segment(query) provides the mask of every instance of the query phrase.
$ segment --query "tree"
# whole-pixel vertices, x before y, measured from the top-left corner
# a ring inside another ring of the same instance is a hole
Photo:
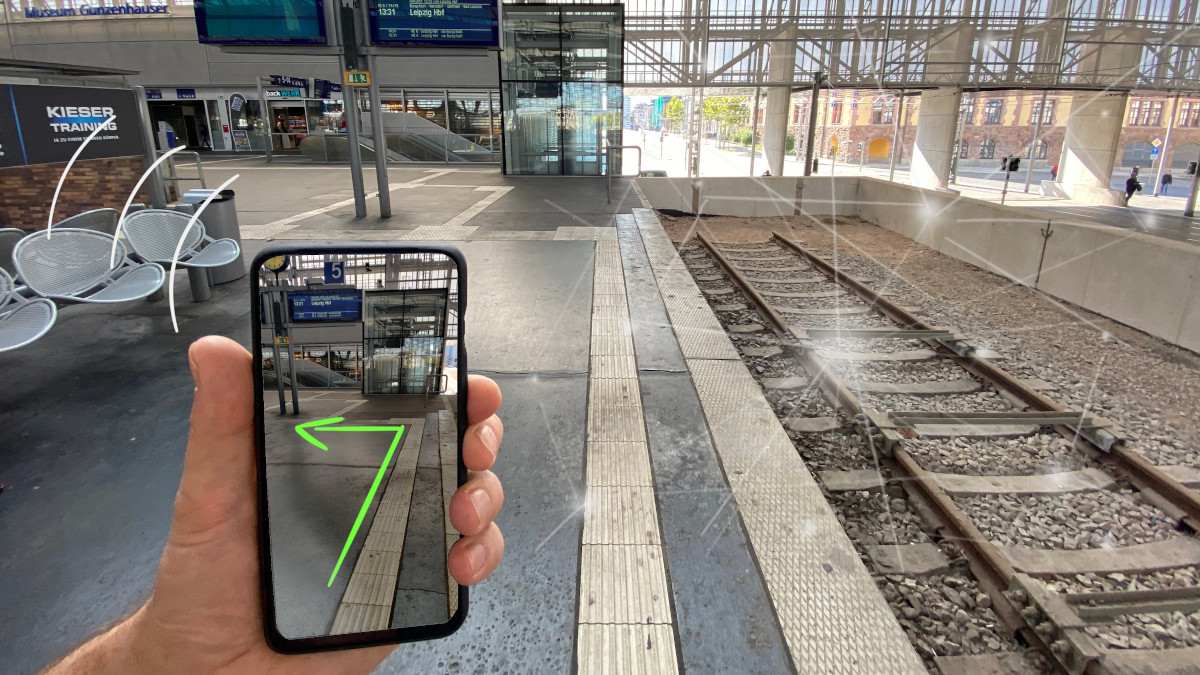
[[[682,125],[686,114],[684,105],[681,99],[677,97],[673,97],[666,105],[664,111],[664,116],[667,120],[670,128],[677,132]]]
[[[703,100],[702,115],[704,119],[718,122],[718,147],[722,142],[722,131],[726,131],[723,139],[728,140],[728,132],[732,126],[744,123],[749,113],[745,97],[713,97]]]

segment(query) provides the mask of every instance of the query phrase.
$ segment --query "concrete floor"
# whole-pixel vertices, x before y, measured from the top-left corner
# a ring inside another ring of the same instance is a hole
[[[474,188],[500,186],[512,189],[469,221],[480,239],[502,239],[506,234],[566,238],[578,227],[582,240],[457,241],[469,267],[463,348],[471,371],[492,376],[504,390],[505,444],[495,470],[505,486],[506,506],[497,521],[506,536],[506,559],[495,575],[472,589],[467,624],[447,639],[402,646],[377,672],[571,672],[576,656],[593,263],[597,232],[615,229],[614,214],[627,213],[639,202],[627,186],[607,199],[603,179],[512,179],[491,171],[437,174],[437,168],[415,167],[392,171],[394,220],[379,220],[373,203],[368,218],[354,221],[344,205],[347,171],[330,167],[266,166],[258,160],[206,164],[210,182],[241,174],[236,186],[241,222],[263,225],[315,210],[291,229],[304,240],[370,228],[389,238],[460,213],[487,193]],[[168,529],[184,451],[192,387],[185,354],[192,339],[214,332],[249,345],[250,295],[246,279],[215,287],[212,301],[192,304],[185,274],[175,279],[181,333],[173,333],[165,300],[110,307],[65,306],[53,330],[33,346],[0,355],[5,384],[0,396],[0,544],[0,568],[5,590],[0,609],[0,671],[33,673],[97,630],[131,611],[147,597]],[[690,673],[787,670],[786,648],[705,424],[640,246],[623,246],[646,413],[680,662]],[[366,469],[321,469],[361,489]],[[286,232],[275,242],[245,240],[246,260],[269,243],[287,244]],[[435,464],[423,437],[417,474]],[[352,499],[329,499],[344,522]],[[378,449],[362,447],[361,465],[369,465]],[[421,582],[401,577],[400,587],[419,590]],[[441,185],[396,187],[419,179]],[[328,604],[310,610],[328,619]],[[345,526],[332,532],[344,542]]]

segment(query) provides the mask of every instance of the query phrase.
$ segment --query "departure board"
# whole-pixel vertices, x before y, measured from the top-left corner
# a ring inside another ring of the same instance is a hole
[[[194,13],[200,43],[212,44],[276,45],[283,44],[327,44],[324,7],[321,0],[195,0]]]
[[[371,0],[370,17],[372,43],[380,45],[441,46],[497,46],[498,42],[497,0]]]

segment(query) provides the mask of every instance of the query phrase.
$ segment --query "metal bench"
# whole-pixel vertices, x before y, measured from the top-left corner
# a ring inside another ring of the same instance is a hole
[[[166,267],[174,263],[188,269],[194,300],[201,301],[209,298],[209,280],[207,269],[221,266],[236,261],[240,254],[240,245],[232,239],[215,240],[207,236],[202,223],[197,219],[188,230],[191,216],[176,211],[157,209],[149,209],[128,215],[120,226],[134,254],[141,260],[158,263]]]
[[[67,228],[84,229],[102,232],[111,235],[115,236],[120,215],[116,209],[108,208],[102,208],[81,213],[67,218],[55,224],[52,229]]]
[[[0,268],[0,352],[16,349],[29,344],[41,337],[53,326],[57,315],[56,307],[52,301],[44,298],[26,299],[17,292],[14,280],[5,269]]]
[[[19,279],[33,292],[43,297],[70,302],[97,303],[119,303],[148,297],[160,288],[165,280],[165,272],[160,265],[152,263],[137,264],[128,259],[124,245],[106,233],[72,228],[53,228],[52,233],[44,230],[28,235],[16,244],[13,256]],[[114,243],[117,251],[116,267],[109,264]]]

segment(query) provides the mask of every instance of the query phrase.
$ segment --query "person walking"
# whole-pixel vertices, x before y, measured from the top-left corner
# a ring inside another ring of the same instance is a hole
[[[1172,173],[1166,172],[1162,177],[1159,194],[1165,196],[1167,193],[1170,186],[1173,182],[1173,178]]]
[[[1058,164],[1054,164],[1050,169],[1051,179],[1052,182],[1056,180],[1057,175],[1058,171]]]
[[[1137,170],[1135,168],[1127,180],[1125,186],[1125,206],[1128,206],[1131,198],[1135,192],[1139,192],[1142,190],[1142,186],[1137,177]]]

